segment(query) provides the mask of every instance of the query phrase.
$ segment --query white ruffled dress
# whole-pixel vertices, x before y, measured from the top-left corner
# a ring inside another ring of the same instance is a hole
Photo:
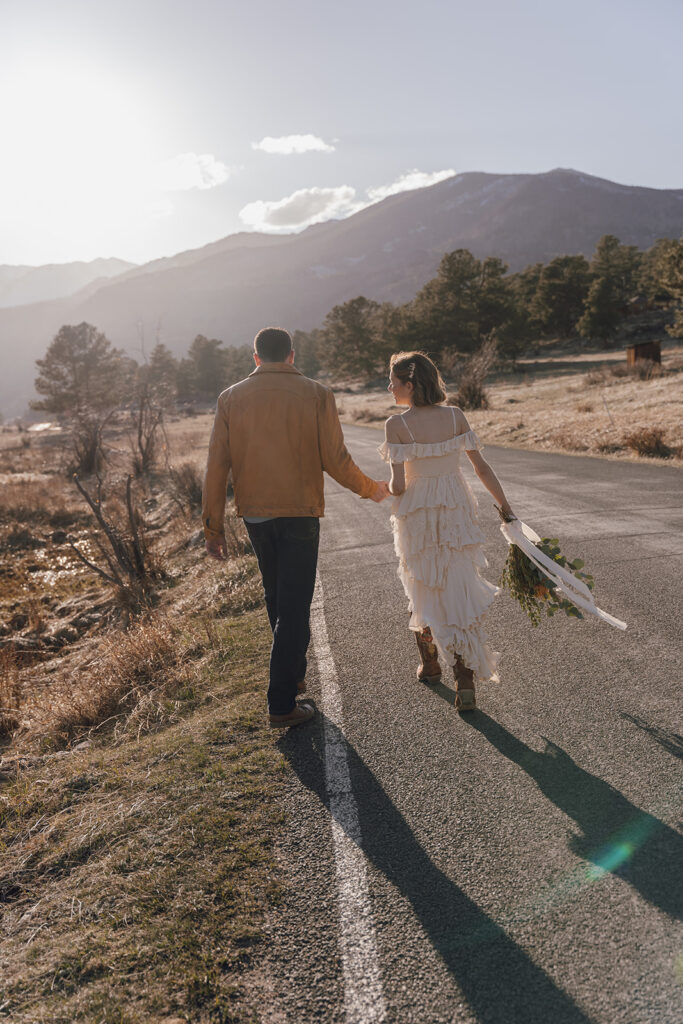
[[[481,449],[473,430],[440,442],[383,443],[378,450],[386,462],[405,463],[406,490],[393,501],[391,520],[395,550],[399,560],[398,573],[409,601],[410,628],[417,632],[429,625],[442,662],[452,666],[457,653],[479,680],[498,680],[496,669],[499,655],[489,647],[482,619],[500,588],[484,579],[479,572],[488,565],[483,549],[485,537],[477,521],[477,501],[462,473],[461,459],[465,451]]]

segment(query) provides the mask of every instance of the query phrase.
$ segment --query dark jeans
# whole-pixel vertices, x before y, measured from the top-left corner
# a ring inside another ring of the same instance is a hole
[[[245,523],[250,539],[258,560],[263,582],[267,610],[273,635],[270,663],[270,678],[268,692],[268,707],[271,714],[289,714],[296,704],[297,684],[306,676],[306,654],[310,639],[310,607],[314,591],[319,539],[319,520],[314,517],[280,517],[261,523]]]

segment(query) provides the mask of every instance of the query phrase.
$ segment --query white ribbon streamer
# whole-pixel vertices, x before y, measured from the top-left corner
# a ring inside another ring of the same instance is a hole
[[[582,610],[594,615],[622,631],[628,627],[626,623],[610,615],[596,606],[592,593],[585,583],[545,554],[536,545],[542,540],[529,526],[520,520],[502,523],[500,529],[509,544],[515,544],[533,562],[570,601]]]

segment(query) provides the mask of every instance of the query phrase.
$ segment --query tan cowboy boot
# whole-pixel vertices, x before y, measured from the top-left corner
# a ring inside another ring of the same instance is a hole
[[[468,711],[476,709],[476,703],[474,679],[474,671],[466,667],[460,655],[456,655],[456,659],[453,669],[453,673],[456,685],[456,701],[455,706],[458,711]]]
[[[414,631],[420,655],[421,662],[417,669],[417,680],[429,684],[439,682],[441,678],[441,668],[438,659],[438,652],[428,625],[420,632]]]

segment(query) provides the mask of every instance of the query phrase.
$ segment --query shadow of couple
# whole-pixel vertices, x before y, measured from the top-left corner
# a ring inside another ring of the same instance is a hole
[[[473,900],[433,863],[372,771],[332,722],[320,713],[316,721],[282,736],[277,745],[301,781],[330,810],[324,782],[324,736],[346,754],[358,809],[363,853],[407,899],[430,942],[482,1024],[549,1024],[586,1024],[591,1019]],[[546,751],[536,752],[483,712],[477,711],[462,720],[531,776],[545,796],[577,823],[582,833],[570,838],[570,848],[587,862],[586,883],[609,871],[627,881],[647,901],[672,916],[680,916],[682,883],[678,868],[683,859],[683,841],[678,833],[652,815],[641,811],[608,783],[580,768],[558,745],[546,741]],[[454,692],[441,684],[433,689],[452,704]]]

